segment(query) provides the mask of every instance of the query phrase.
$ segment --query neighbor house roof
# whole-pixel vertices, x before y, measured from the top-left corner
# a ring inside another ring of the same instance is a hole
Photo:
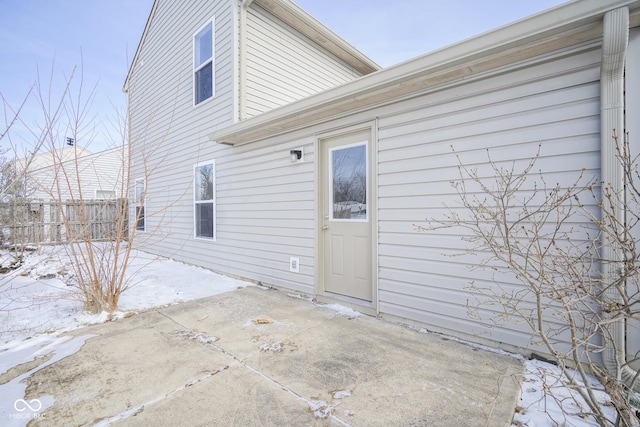
[[[30,170],[36,170],[52,166],[54,163],[58,163],[81,157],[87,156],[93,154],[88,150],[79,146],[66,146],[51,152],[44,152],[31,156],[24,157],[16,160],[16,164],[20,165],[21,167],[28,166]]]
[[[380,66],[359,51],[290,0],[254,0],[248,2],[259,5],[327,50],[338,57],[357,70],[364,74],[371,73],[380,70]],[[159,0],[155,0],[126,78],[123,87],[124,92],[128,92],[129,81],[141,50],[149,31],[150,25],[155,15]]]
[[[229,145],[241,145],[310,125],[319,123],[374,106],[386,103],[448,83],[560,49],[596,39],[602,35],[602,20],[605,13],[616,8],[630,6],[632,27],[640,25],[640,0],[576,0],[556,7],[403,63],[365,76],[353,81],[267,112],[255,117],[220,129],[215,129],[208,135],[210,140]]]

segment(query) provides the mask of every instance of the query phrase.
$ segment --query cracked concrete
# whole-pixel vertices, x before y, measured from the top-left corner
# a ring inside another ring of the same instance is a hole
[[[265,425],[421,426],[510,425],[518,390],[516,377],[522,374],[522,363],[510,357],[488,352],[366,316],[350,318],[302,299],[290,297],[278,291],[247,288],[232,292],[141,314],[114,322],[93,326],[74,332],[78,335],[95,334],[78,352],[31,375],[25,398],[30,399],[45,395],[54,395],[55,403],[29,425],[226,425],[230,426]]]

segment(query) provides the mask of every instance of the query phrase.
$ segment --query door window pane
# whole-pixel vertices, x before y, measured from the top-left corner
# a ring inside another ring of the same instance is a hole
[[[332,219],[357,220],[367,220],[367,154],[366,143],[331,150],[331,157],[330,161],[331,171],[330,177],[331,181],[331,191]]]

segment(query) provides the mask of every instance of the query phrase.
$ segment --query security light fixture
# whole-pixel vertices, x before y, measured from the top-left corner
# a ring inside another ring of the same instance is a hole
[[[294,149],[290,150],[290,158],[292,163],[295,163],[303,161],[303,149],[301,148],[297,148],[299,149]]]

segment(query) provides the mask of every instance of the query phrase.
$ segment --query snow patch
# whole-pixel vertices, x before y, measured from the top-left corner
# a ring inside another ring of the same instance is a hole
[[[179,331],[175,334],[180,337],[185,337],[188,339],[197,341],[204,344],[212,344],[218,340],[218,338],[214,336],[208,336],[201,332],[197,332],[192,330],[182,330],[184,331]]]
[[[50,336],[37,338],[28,342],[20,343],[3,348],[2,357],[2,366],[6,373],[6,366],[12,367],[28,362],[45,355],[52,355],[48,360],[6,383],[0,386],[0,395],[4,398],[0,399],[0,419],[7,423],[2,425],[13,427],[26,426],[28,422],[40,416],[40,414],[53,405],[55,399],[51,396],[41,396],[25,400],[25,393],[27,386],[27,379],[36,372],[62,359],[79,351],[86,341],[86,340],[96,335],[85,335],[76,337],[67,336],[61,337]],[[29,403],[29,406],[24,405],[24,401]],[[27,356],[30,352],[31,357]]]
[[[276,342],[267,342],[263,343],[260,347],[260,351],[263,352],[269,352],[267,351],[276,352],[281,352],[283,347],[283,345],[282,341],[278,341]]]
[[[331,415],[334,409],[334,406],[330,405],[326,402],[321,400],[308,400],[308,404],[314,417],[321,419],[325,419]]]
[[[305,297],[301,295],[292,293],[287,293],[286,295],[289,297],[296,299],[300,299],[305,300],[310,302],[314,301],[312,297]]]
[[[351,392],[348,390],[341,390],[339,391],[335,391],[333,394],[333,398],[336,399],[341,399],[352,396],[351,395]]]
[[[344,306],[339,304],[329,304],[323,306],[336,312],[340,315],[346,316],[350,318],[355,318],[361,316],[361,313],[358,312],[349,307]]]
[[[574,427],[594,427],[598,425],[594,418],[585,416],[581,413],[590,411],[587,405],[576,392],[564,386],[561,381],[562,375],[560,368],[549,363],[537,360],[527,360],[525,364],[525,376],[522,382],[520,394],[512,426],[531,427],[553,425],[570,425]],[[615,425],[616,412],[611,403],[609,397],[604,391],[595,377],[589,376],[590,385],[596,388],[596,395],[605,415]]]
[[[133,250],[127,272],[127,288],[119,299],[119,312],[94,314],[84,312],[77,288],[73,284],[75,279],[68,272],[72,271],[71,262],[64,246],[46,246],[33,252],[25,252],[21,267],[6,274],[0,274],[0,306],[3,310],[0,314],[0,342],[19,341],[39,334],[68,331],[88,325],[121,318],[132,312],[137,312],[156,307],[173,305],[179,301],[193,300],[232,291],[255,284],[214,273],[208,270]],[[0,259],[4,262],[10,258],[7,251],[0,251]],[[43,276],[50,277],[44,280],[38,278]]]

